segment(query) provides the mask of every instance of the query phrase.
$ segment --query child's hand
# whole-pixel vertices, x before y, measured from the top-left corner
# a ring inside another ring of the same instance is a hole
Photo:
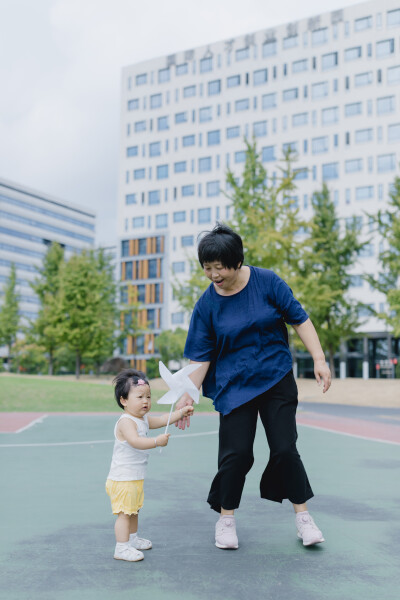
[[[186,406],[181,409],[182,411],[182,415],[185,416],[189,416],[193,415],[194,411],[194,410],[193,406]]]
[[[157,446],[165,447],[168,443],[170,435],[169,433],[165,434],[162,434],[158,436],[157,435],[156,441],[157,439]]]

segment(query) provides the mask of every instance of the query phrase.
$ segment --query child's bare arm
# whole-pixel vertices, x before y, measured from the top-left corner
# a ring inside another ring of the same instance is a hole
[[[122,419],[118,425],[117,432],[117,436],[120,441],[126,441],[134,448],[142,450],[148,450],[160,446],[165,446],[168,444],[169,434],[161,434],[154,438],[142,437],[138,435],[137,426],[133,421],[126,419]]]
[[[152,416],[148,416],[148,420],[150,429],[155,429],[163,427],[167,425],[169,413],[165,413],[164,415],[158,417]],[[181,409],[175,410],[177,411],[172,412],[170,422],[172,424],[176,422],[185,416],[189,416],[193,414],[194,410],[192,406],[186,406]]]

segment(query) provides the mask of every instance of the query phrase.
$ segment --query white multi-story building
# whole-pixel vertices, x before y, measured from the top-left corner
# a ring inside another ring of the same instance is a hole
[[[269,174],[273,174],[284,149],[290,145],[298,153],[297,202],[305,218],[311,217],[311,196],[327,182],[343,223],[356,216],[366,240],[371,234],[367,213],[372,214],[385,207],[400,159],[400,0],[373,1],[276,27],[250,34],[125,67],[122,74],[121,150],[118,213],[118,233],[123,297],[137,297],[146,304],[154,334],[163,329],[185,324],[185,315],[173,297],[172,282],[174,277],[188,277],[188,256],[194,254],[197,234],[229,216],[229,201],[224,194],[227,167],[240,177],[245,157],[244,138],[254,137]],[[364,376],[375,374],[375,361],[399,352],[398,341],[392,339],[381,321],[370,317],[362,329],[370,335],[348,347],[348,373],[361,375],[364,360]],[[361,273],[375,273],[381,240],[374,237],[353,269],[353,297],[384,310],[384,297],[370,288],[361,277]],[[125,348],[129,358],[151,354],[154,340],[148,337]]]
[[[48,247],[53,242],[57,242],[64,247],[67,258],[74,253],[94,246],[95,228],[95,214],[88,210],[4,179],[0,179],[0,289],[5,285],[12,263],[16,266],[20,313],[25,319],[35,319],[38,312],[38,300],[30,285],[38,275],[38,271]]]

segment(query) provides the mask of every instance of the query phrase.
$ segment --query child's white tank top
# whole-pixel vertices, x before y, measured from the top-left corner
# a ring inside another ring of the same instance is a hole
[[[116,433],[117,426],[120,420],[124,418],[128,418],[134,421],[137,427],[139,437],[147,437],[149,430],[147,415],[144,415],[143,420],[131,416],[127,414],[123,414],[117,422],[114,429],[114,435],[115,439],[111,467],[107,479],[115,481],[131,481],[144,479],[146,472],[146,468],[148,461],[149,452],[144,450],[137,449],[133,447],[126,441],[122,441],[118,440]]]

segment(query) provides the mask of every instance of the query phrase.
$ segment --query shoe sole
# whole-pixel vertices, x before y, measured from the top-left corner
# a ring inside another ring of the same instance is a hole
[[[150,547],[146,548],[134,548],[137,550],[143,552],[143,551],[147,551],[153,548],[152,547],[151,545]]]
[[[323,538],[315,538],[317,539],[305,543],[303,540],[303,546],[306,546],[315,545],[319,543],[325,542],[325,539]],[[302,537],[300,533],[298,532],[297,534],[298,538],[302,540]]]
[[[219,544],[216,542],[215,541],[215,546],[221,549],[232,549],[230,550],[238,549],[238,545],[234,546],[228,546]]]
[[[144,557],[142,557],[137,559],[131,560],[118,557],[114,556],[114,559],[117,560],[122,560],[128,562],[137,562],[143,560]]]

